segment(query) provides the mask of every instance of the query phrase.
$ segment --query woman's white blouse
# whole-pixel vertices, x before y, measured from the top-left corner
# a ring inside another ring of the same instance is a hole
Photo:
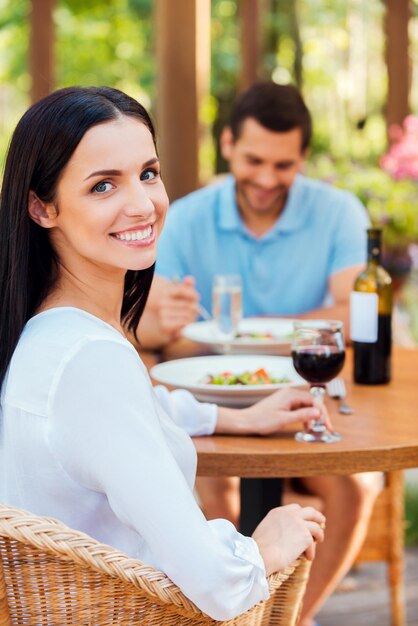
[[[163,387],[153,389],[145,367],[131,344],[109,325],[88,313],[72,307],[50,309],[34,317],[26,325],[12,359],[1,395],[0,444],[0,500],[40,515],[51,516],[165,572],[201,610],[217,620],[230,619],[269,596],[264,565],[254,539],[242,536],[227,520],[206,521],[195,500],[193,493],[196,468],[196,453],[189,434],[211,434],[216,424],[216,406],[199,403],[185,391],[169,392]]]

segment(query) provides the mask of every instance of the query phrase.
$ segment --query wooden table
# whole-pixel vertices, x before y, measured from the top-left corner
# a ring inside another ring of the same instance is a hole
[[[392,361],[393,375],[390,385],[362,386],[352,384],[352,361],[350,351],[342,375],[347,382],[348,402],[355,412],[349,416],[339,415],[337,401],[326,399],[335,429],[342,434],[342,441],[330,444],[312,443],[299,443],[294,440],[295,428],[275,435],[266,437],[250,436],[215,436],[194,438],[198,456],[198,476],[234,476],[258,478],[265,477],[298,477],[306,475],[345,474],[372,470],[390,471],[418,466],[418,350],[395,348]]]
[[[198,476],[237,476],[247,480],[241,481],[242,519],[247,520],[244,525],[248,533],[265,512],[276,504],[280,493],[277,478],[340,474],[370,471],[380,471],[389,472],[418,466],[418,350],[394,347],[392,363],[393,374],[391,383],[387,385],[369,386],[356,385],[352,383],[352,355],[349,349],[342,374],[347,384],[348,402],[355,412],[349,416],[339,415],[337,401],[326,399],[335,429],[342,434],[342,441],[333,444],[301,443],[294,440],[295,426],[271,437],[218,435],[193,438],[198,454]],[[195,346],[185,342],[164,358],[190,356],[197,351]]]
[[[246,480],[241,480],[241,510],[240,527],[244,534],[251,534],[255,526],[272,506],[277,506],[279,493],[275,477],[295,477],[319,475],[346,474],[365,471],[387,471],[393,501],[388,513],[391,518],[390,533],[389,561],[393,624],[404,624],[402,561],[403,544],[402,507],[402,490],[397,489],[402,482],[400,470],[418,466],[418,349],[394,348],[392,365],[393,375],[390,385],[362,386],[352,384],[352,353],[348,351],[346,363],[342,374],[347,384],[348,402],[355,412],[349,416],[339,415],[337,401],[326,399],[335,429],[344,436],[340,442],[330,444],[300,443],[294,440],[295,428],[267,437],[225,435],[194,438],[198,456],[198,476],[238,476]],[[184,346],[183,356],[192,356],[191,346]],[[168,357],[175,358],[175,353]]]

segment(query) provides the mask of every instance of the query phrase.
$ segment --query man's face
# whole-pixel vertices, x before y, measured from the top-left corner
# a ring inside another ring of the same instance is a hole
[[[299,127],[286,132],[277,132],[266,129],[253,118],[248,118],[243,122],[239,136],[235,141],[229,128],[225,128],[222,138],[222,155],[228,160],[230,170],[236,180],[236,187],[238,203],[240,209],[244,215],[250,213],[253,217],[257,215],[278,215],[283,208],[290,188],[305,158],[305,151],[302,151],[302,133]]]

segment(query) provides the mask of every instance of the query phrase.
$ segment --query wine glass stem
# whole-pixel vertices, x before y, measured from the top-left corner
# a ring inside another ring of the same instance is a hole
[[[316,418],[313,423],[312,430],[316,432],[322,432],[326,430],[326,428],[323,419],[323,411],[324,397],[325,391],[324,387],[316,386],[311,386],[310,391],[314,399],[315,405],[319,410],[320,414],[319,418]]]

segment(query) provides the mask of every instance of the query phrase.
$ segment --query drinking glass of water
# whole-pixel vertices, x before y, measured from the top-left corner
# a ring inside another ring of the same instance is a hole
[[[239,324],[242,318],[242,283],[240,275],[228,274],[223,275],[215,275],[213,283],[213,314],[219,334],[223,337],[225,343],[232,341],[237,333]]]
[[[325,390],[325,384],[337,376],[343,366],[345,358],[345,349],[343,331],[343,325],[342,321],[324,320],[303,320],[294,323],[294,331],[292,345],[292,357],[294,366],[299,375],[305,379],[310,385],[310,391],[320,408],[323,401]],[[296,441],[307,442],[322,442],[329,443],[338,441],[342,438],[338,433],[329,431],[323,421],[322,416],[314,421],[309,430],[299,432],[295,435]]]

